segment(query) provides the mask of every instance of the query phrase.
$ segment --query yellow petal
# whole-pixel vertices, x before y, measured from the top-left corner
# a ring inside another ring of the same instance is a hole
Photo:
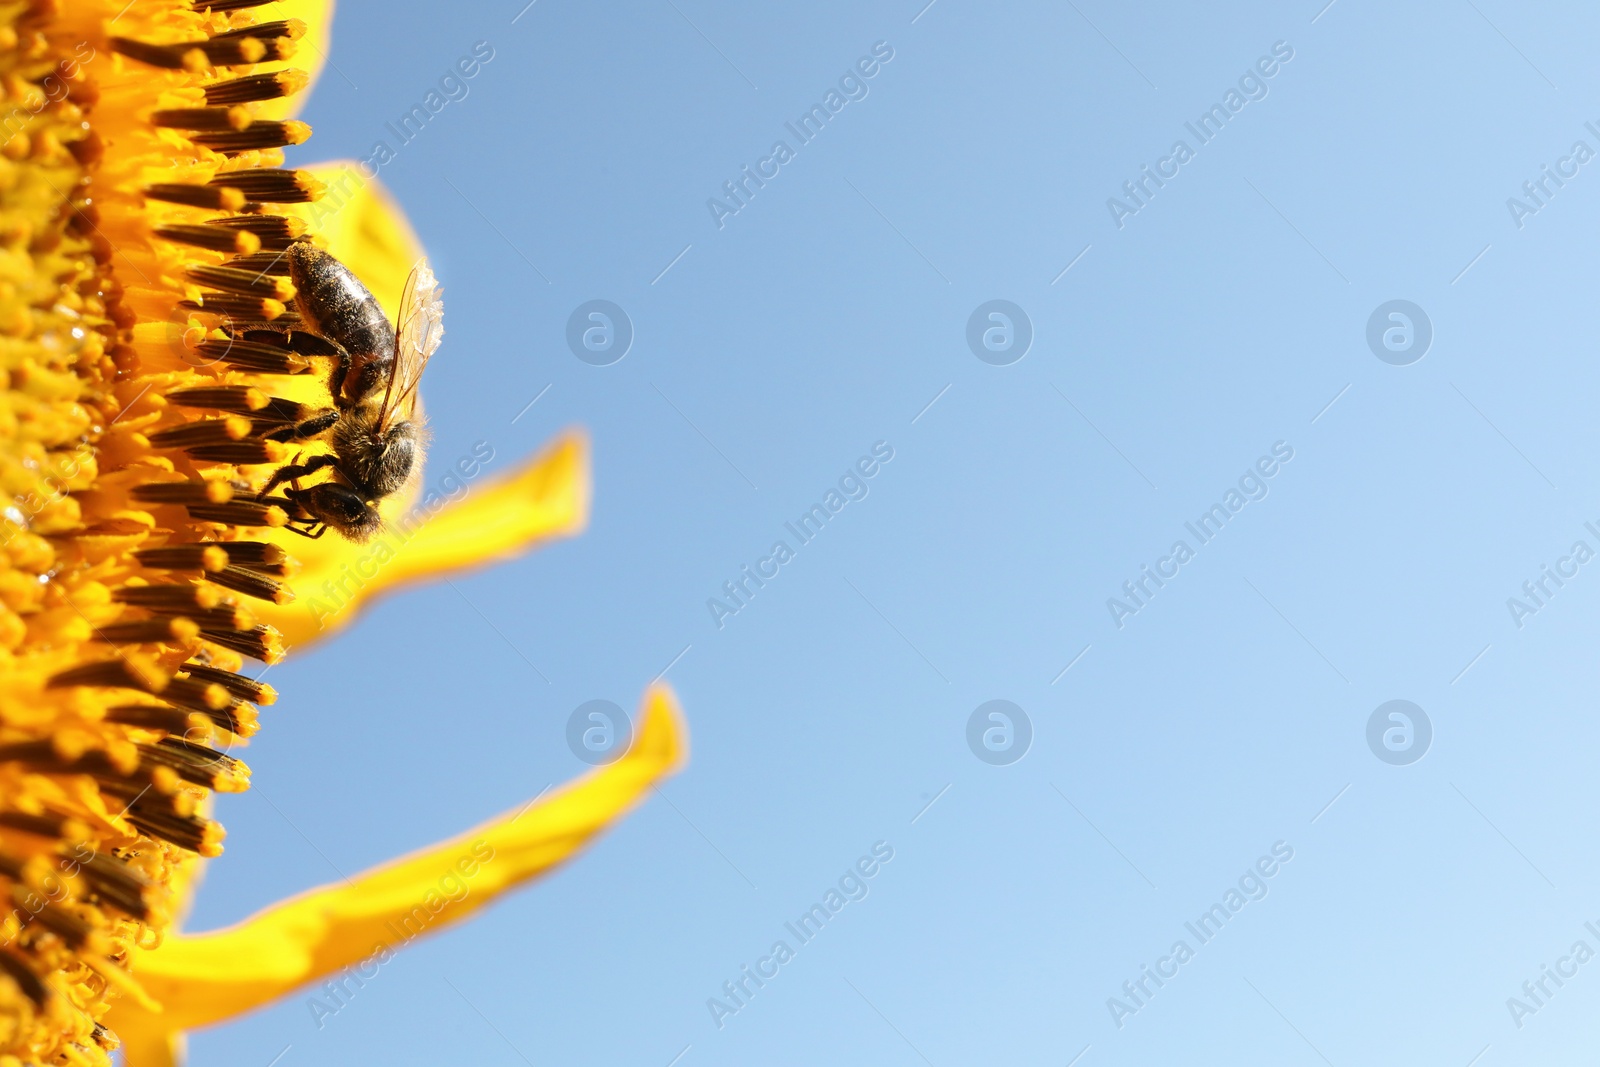
[[[362,164],[351,159],[305,167],[327,188],[324,196],[314,203],[282,206],[282,214],[295,214],[307,222],[311,233],[323,239],[329,252],[339,259],[367,286],[393,319],[397,311],[404,284],[413,266],[423,255],[422,246],[402,209],[378,179],[367,177]]]
[[[359,278],[384,308],[391,320],[397,316],[403,290],[413,266],[424,256],[422,246],[400,207],[378,180],[365,178],[360,164],[350,161],[338,161],[304,168],[326,187],[322,198],[310,204],[282,205],[281,214],[304,220],[310,233]],[[319,367],[316,372],[282,377],[273,383],[273,394],[321,409],[330,404],[325,368]],[[297,559],[307,555],[303,539],[291,537],[283,543]],[[325,450],[323,444],[305,445],[307,454]]]
[[[589,493],[588,446],[580,434],[568,433],[530,463],[478,489],[463,500],[439,508],[424,495],[419,506],[416,498],[428,483],[425,469],[407,490],[380,503],[386,530],[368,545],[351,544],[332,531],[314,542],[282,530],[263,534],[288,551],[303,567],[289,584],[298,599],[286,605],[251,604],[258,621],[278,628],[287,646],[300,646],[343,626],[372,597],[399,584],[511,557],[545,540],[579,533],[587,520]],[[424,252],[404,213],[378,180],[366,178],[360,163],[340,161],[308,168],[328,189],[317,204],[283,205],[284,214],[298,214],[341,261],[359,276],[391,316],[395,316],[408,274]],[[288,378],[274,388],[277,395],[319,406],[327,403],[326,382],[320,373]],[[306,446],[307,454],[323,450],[321,444]]]
[[[179,1067],[186,1062],[186,1040],[184,1034],[168,1029],[157,1014],[141,1014],[136,1022],[130,1013],[120,1016],[120,1025],[115,1031],[121,1043],[122,1063],[127,1067]]]
[[[396,317],[405,283],[413,266],[424,256],[421,244],[399,205],[377,179],[365,177],[362,165],[353,161],[337,161],[303,168],[325,186],[323,197],[310,204],[274,205],[279,214],[303,219],[309,231],[369,289],[391,319]],[[321,408],[328,405],[327,377],[319,367],[319,372],[280,377],[272,385],[273,395]],[[302,556],[300,538],[283,542],[297,558]],[[308,454],[324,449],[324,445],[306,446]]]
[[[300,19],[307,27],[305,35],[295,42],[297,51],[288,66],[305,71],[312,78],[312,90],[327,63],[334,10],[334,0],[280,0],[272,9],[271,19]],[[294,117],[309,100],[311,93],[306,91],[258,104],[257,117],[263,119],[284,119]],[[336,72],[335,78],[344,77]]]
[[[397,586],[503,560],[549,540],[578,534],[587,522],[590,483],[587,439],[575,430],[560,437],[539,456],[452,504],[426,496],[413,507],[409,498],[393,497],[381,506],[386,528],[367,544],[350,543],[332,531],[314,542],[291,534],[277,534],[275,538],[301,562],[302,570],[290,583],[298,599],[287,604],[252,603],[252,611],[261,622],[277,627],[287,645],[301,646],[346,625],[370,599]]]
[[[413,938],[459,922],[504,893],[564,861],[633,806],[645,791],[683,764],[687,742],[676,700],[665,685],[656,685],[643,698],[636,739],[627,753],[546,797],[452,839],[343,882],[318,888],[275,906],[234,927],[209,934],[173,936],[139,958],[138,977],[145,990],[165,1007],[161,1014],[146,1013],[127,1000],[118,1002],[110,1021],[113,1029],[132,1033],[175,1032],[217,1022],[265,1004],[301,986],[352,965],[382,962]],[[130,1057],[127,1067],[149,1067]]]

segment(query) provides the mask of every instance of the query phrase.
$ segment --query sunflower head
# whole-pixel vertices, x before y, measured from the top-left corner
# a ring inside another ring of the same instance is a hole
[[[282,656],[283,639],[251,606],[285,606],[296,563],[283,529],[292,513],[254,490],[290,453],[277,432],[305,417],[313,370],[325,364],[329,346],[299,331],[283,251],[309,239],[305,222],[279,208],[314,202],[322,186],[307,173],[283,167],[282,148],[305,141],[310,128],[286,116],[283,100],[307,87],[309,75],[287,66],[308,26],[298,19],[262,20],[241,0],[188,3],[39,2],[0,5],[0,539],[0,1052],[31,1062],[105,1062],[117,1039],[101,1023],[113,993],[143,998],[128,969],[135,953],[159,944],[173,916],[171,888],[195,858],[220,853],[224,832],[207,814],[210,793],[246,789],[250,770],[228,751],[257,730],[258,708],[275,701],[273,688],[241,672],[246,657],[270,664]]]
[[[379,501],[382,522],[367,546],[335,536],[308,540],[307,494],[325,483],[339,349],[308,330],[293,268],[327,243],[393,313],[418,244],[380,189],[347,164],[313,171],[284,167],[283,149],[310,136],[292,111],[315,66],[291,67],[301,46],[325,36],[326,9],[310,0],[279,0],[307,19],[257,17],[264,0],[37,0],[0,4],[0,1063],[108,1064],[123,1029],[129,1065],[172,1062],[185,1028],[214,1022],[358,960],[412,892],[470,842],[490,841],[498,859],[471,899],[436,919],[437,930],[566,859],[681,763],[683,745],[671,694],[654,687],[629,756],[545,800],[345,885],[315,890],[222,934],[185,936],[175,929],[200,860],[220,853],[224,831],[210,816],[213,794],[248,789],[251,770],[232,753],[258,730],[259,711],[277,700],[261,673],[288,649],[331,633],[372,596],[406,581],[507,557],[545,539],[573,534],[587,521],[587,448],[571,433],[529,464],[451,504],[398,491]]]

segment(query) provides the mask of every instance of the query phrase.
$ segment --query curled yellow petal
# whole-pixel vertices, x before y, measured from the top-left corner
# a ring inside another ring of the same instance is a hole
[[[587,521],[590,483],[587,439],[577,431],[564,434],[532,461],[451,504],[434,492],[413,503],[410,499],[392,499],[382,507],[386,528],[367,544],[352,544],[333,534],[292,547],[280,537],[280,543],[292,548],[303,569],[291,583],[297,598],[289,604],[254,604],[256,617],[278,629],[289,645],[301,646],[347,624],[367,600],[398,585],[504,560],[548,540],[580,533]]]
[[[386,580],[395,583],[499,561],[524,551],[532,542],[579,533],[587,521],[589,497],[588,441],[580,432],[570,432],[528,465],[452,506],[446,506],[420,528],[394,562]]]
[[[547,796],[459,836],[355,877],[352,881],[321,887],[269,908],[235,927],[202,935],[174,935],[139,959],[138,980],[165,1009],[159,1015],[146,1012],[130,1002],[118,1003],[111,1026],[153,1045],[155,1035],[207,1025],[265,1004],[301,986],[351,966],[379,964],[413,938],[459,922],[504,893],[564,861],[623,814],[658,780],[678,769],[686,755],[686,737],[675,698],[665,685],[656,685],[644,695],[634,744],[622,757]],[[129,1067],[147,1067],[129,1057]]]

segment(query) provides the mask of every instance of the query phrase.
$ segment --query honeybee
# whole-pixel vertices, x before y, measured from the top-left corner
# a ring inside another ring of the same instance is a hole
[[[263,497],[287,481],[279,502],[291,505],[290,529],[316,539],[331,527],[351,541],[367,542],[383,524],[376,503],[401,489],[420,465],[426,440],[425,428],[416,413],[417,391],[422,373],[443,337],[440,287],[426,260],[419,261],[407,279],[396,321],[392,326],[370,291],[350,270],[328,253],[307,244],[294,244],[285,254],[297,294],[294,302],[306,329],[340,350],[327,382],[333,405],[269,436],[286,441],[326,437],[333,452],[280,467],[259,493]],[[301,489],[299,479],[330,467],[335,478]]]

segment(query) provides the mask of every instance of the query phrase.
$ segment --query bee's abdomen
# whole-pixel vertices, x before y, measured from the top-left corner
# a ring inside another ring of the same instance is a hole
[[[393,327],[373,295],[350,270],[328,253],[307,244],[294,244],[286,253],[290,266],[290,277],[297,290],[296,306],[310,331],[338,344],[359,361],[392,357],[395,340]]]

